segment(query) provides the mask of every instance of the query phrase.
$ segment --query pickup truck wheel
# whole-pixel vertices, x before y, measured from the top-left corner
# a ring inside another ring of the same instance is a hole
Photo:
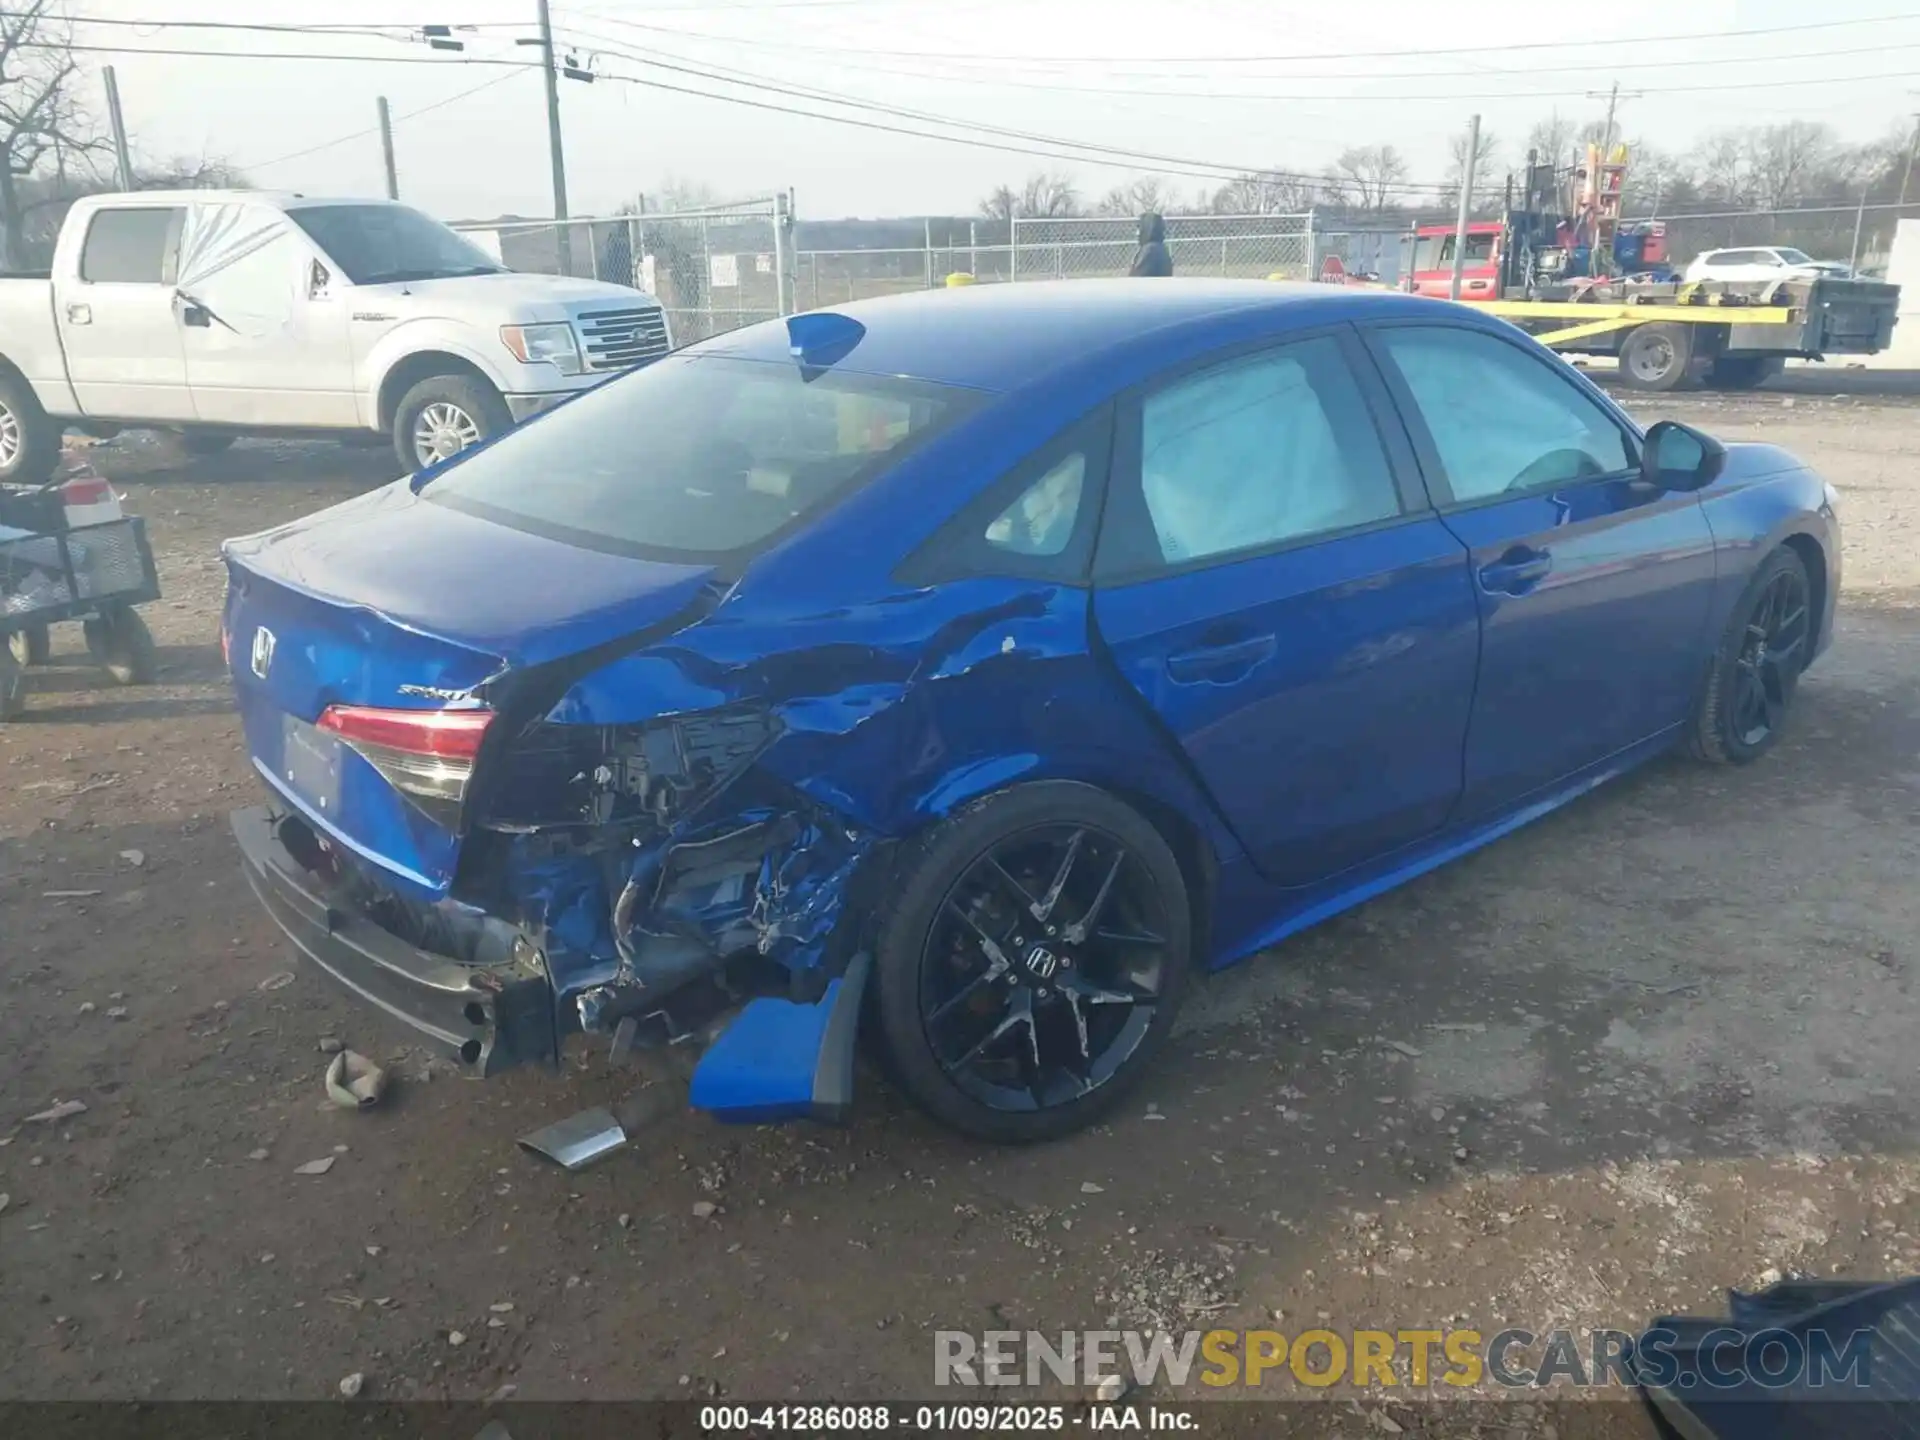
[[[1754,389],[1781,374],[1784,368],[1784,358],[1777,356],[1724,356],[1714,360],[1708,368],[1706,380],[1710,387],[1725,390],[1747,390]]]
[[[158,674],[157,652],[151,633],[137,612],[129,608],[114,608],[84,622],[83,630],[89,652],[115,682],[123,686],[152,683]]]
[[[53,477],[60,455],[61,427],[47,416],[29,385],[17,376],[0,374],[0,483],[38,485]]]
[[[1660,392],[1681,388],[1690,378],[1693,343],[1692,333],[1686,324],[1656,323],[1637,327],[1628,334],[1619,351],[1619,371],[1622,381],[1631,388]]]
[[[418,471],[479,444],[512,427],[512,417],[501,397],[486,382],[465,375],[443,375],[426,378],[409,389],[397,408],[394,424],[394,442],[399,459],[408,472]]]
[[[229,432],[206,430],[187,430],[182,437],[182,447],[189,455],[208,456],[224,452],[231,447],[237,437]]]

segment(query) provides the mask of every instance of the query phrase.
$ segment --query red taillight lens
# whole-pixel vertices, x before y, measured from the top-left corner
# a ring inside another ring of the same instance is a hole
[[[316,722],[319,729],[336,735],[378,770],[395,788],[418,800],[458,807],[464,800],[476,756],[494,712],[484,710],[421,711],[338,705],[329,707]]]
[[[82,507],[107,502],[112,496],[111,484],[104,478],[82,477],[67,481],[62,488],[63,503],[67,506]]]

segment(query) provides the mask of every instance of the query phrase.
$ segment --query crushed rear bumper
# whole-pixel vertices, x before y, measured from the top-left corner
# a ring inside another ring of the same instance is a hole
[[[528,1061],[553,1062],[557,1053],[552,990],[545,978],[508,977],[413,946],[366,918],[329,903],[318,877],[301,865],[279,836],[284,816],[265,806],[236,810],[230,817],[246,880],[273,920],[306,959],[361,1000],[375,1007],[438,1052],[486,1076]]]

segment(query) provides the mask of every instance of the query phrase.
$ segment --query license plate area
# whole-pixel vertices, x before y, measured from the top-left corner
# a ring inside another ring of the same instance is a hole
[[[338,738],[288,714],[282,718],[282,754],[284,779],[294,792],[328,815],[337,813],[340,797],[341,743]]]

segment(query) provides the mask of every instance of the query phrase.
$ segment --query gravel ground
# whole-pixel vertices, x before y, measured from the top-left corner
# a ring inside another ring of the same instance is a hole
[[[292,961],[237,879],[224,813],[256,795],[220,674],[218,539],[304,513],[385,479],[385,452],[256,443],[188,466],[157,445],[122,442],[94,453],[152,527],[167,597],[146,611],[164,649],[161,685],[110,690],[63,632],[24,721],[0,736],[0,1398],[323,1397],[353,1371],[376,1398],[736,1396],[823,1399],[932,1394],[932,1330],[1116,1326],[1638,1326],[1655,1314],[1720,1309],[1725,1288],[1784,1274],[1875,1276],[1920,1269],[1920,1116],[1915,1109],[1920,830],[1920,407],[1882,382],[1796,375],[1790,393],[1635,402],[1637,409],[1787,446],[1812,459],[1844,492],[1846,591],[1837,648],[1806,680],[1793,731],[1769,760],[1739,773],[1665,762],[1203,986],[1166,1061],[1124,1113],[1094,1132],[1038,1150],[985,1150],[942,1133],[870,1075],[850,1129],[725,1130],[673,1108],[621,1157],[571,1178],[516,1151],[517,1134],[633,1086],[578,1052],[562,1077],[522,1071],[482,1085],[412,1052]],[[391,1063],[398,1084],[379,1110],[346,1115],[320,1100],[327,1037]],[[59,1123],[23,1123],[55,1100],[88,1106]],[[1628,1406],[1613,1433],[1640,1433]]]

